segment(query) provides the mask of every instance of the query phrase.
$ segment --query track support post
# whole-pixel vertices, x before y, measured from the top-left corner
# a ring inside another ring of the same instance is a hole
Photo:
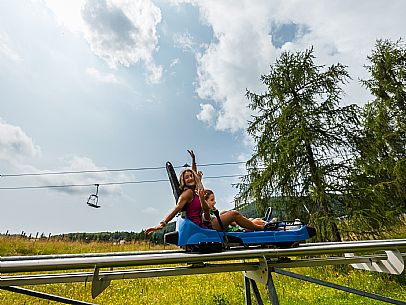
[[[93,273],[92,286],[91,293],[92,291],[92,296],[93,300],[95,298],[101,293],[109,286],[111,281],[109,280],[103,279],[103,278],[99,276],[99,269],[96,265]]]
[[[245,305],[252,305],[250,289],[250,279],[245,276],[244,277],[244,291]]]
[[[271,302],[272,305],[279,305],[279,301],[276,290],[274,284],[272,276],[272,272],[274,272],[274,270],[272,267],[271,270],[270,269],[267,285],[267,287]]]

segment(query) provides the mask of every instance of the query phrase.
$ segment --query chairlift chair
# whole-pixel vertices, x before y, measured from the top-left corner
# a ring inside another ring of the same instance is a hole
[[[100,205],[98,205],[98,194],[99,184],[95,184],[96,188],[96,193],[90,195],[87,201],[87,205],[94,208],[100,208]]]

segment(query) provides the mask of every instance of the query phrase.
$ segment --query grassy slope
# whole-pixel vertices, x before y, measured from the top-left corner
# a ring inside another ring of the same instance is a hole
[[[203,275],[115,281],[99,296],[93,301],[90,295],[90,284],[85,285],[82,283],[46,285],[27,287],[36,290],[99,304],[218,304],[244,304],[243,281],[242,273]],[[317,267],[319,268],[299,268],[292,271],[348,286],[406,301],[406,275],[396,276],[353,270],[348,268]],[[153,250],[163,249],[163,247],[142,243],[119,245],[113,245],[109,243],[83,243],[56,241],[31,241],[24,239],[0,236],[0,255],[29,255],[63,253],[107,252]],[[273,275],[274,280],[281,304],[384,304],[384,303],[312,284],[280,275]],[[60,304],[60,303],[45,301],[0,290],[0,304],[4,305],[19,304]],[[259,285],[265,304],[270,304],[264,286]],[[402,233],[399,237],[405,237]]]

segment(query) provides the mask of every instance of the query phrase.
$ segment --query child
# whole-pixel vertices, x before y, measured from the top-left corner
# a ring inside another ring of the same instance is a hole
[[[253,218],[248,219],[234,209],[229,211],[224,211],[220,213],[220,218],[224,228],[231,226],[239,226],[248,230],[270,230],[274,228],[273,224],[267,222],[260,218],[253,219]],[[212,190],[207,189],[203,190],[199,190],[199,195],[201,202],[202,206],[206,206],[211,210],[215,210],[215,205],[216,203],[214,194]],[[202,216],[202,220],[210,227],[216,230],[221,231],[221,226],[218,220],[215,216],[205,212]]]

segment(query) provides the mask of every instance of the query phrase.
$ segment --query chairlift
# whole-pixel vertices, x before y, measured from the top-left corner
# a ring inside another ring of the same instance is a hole
[[[95,184],[96,188],[96,193],[90,195],[87,201],[87,205],[94,208],[100,208],[100,205],[98,205],[98,196],[99,184]]]

